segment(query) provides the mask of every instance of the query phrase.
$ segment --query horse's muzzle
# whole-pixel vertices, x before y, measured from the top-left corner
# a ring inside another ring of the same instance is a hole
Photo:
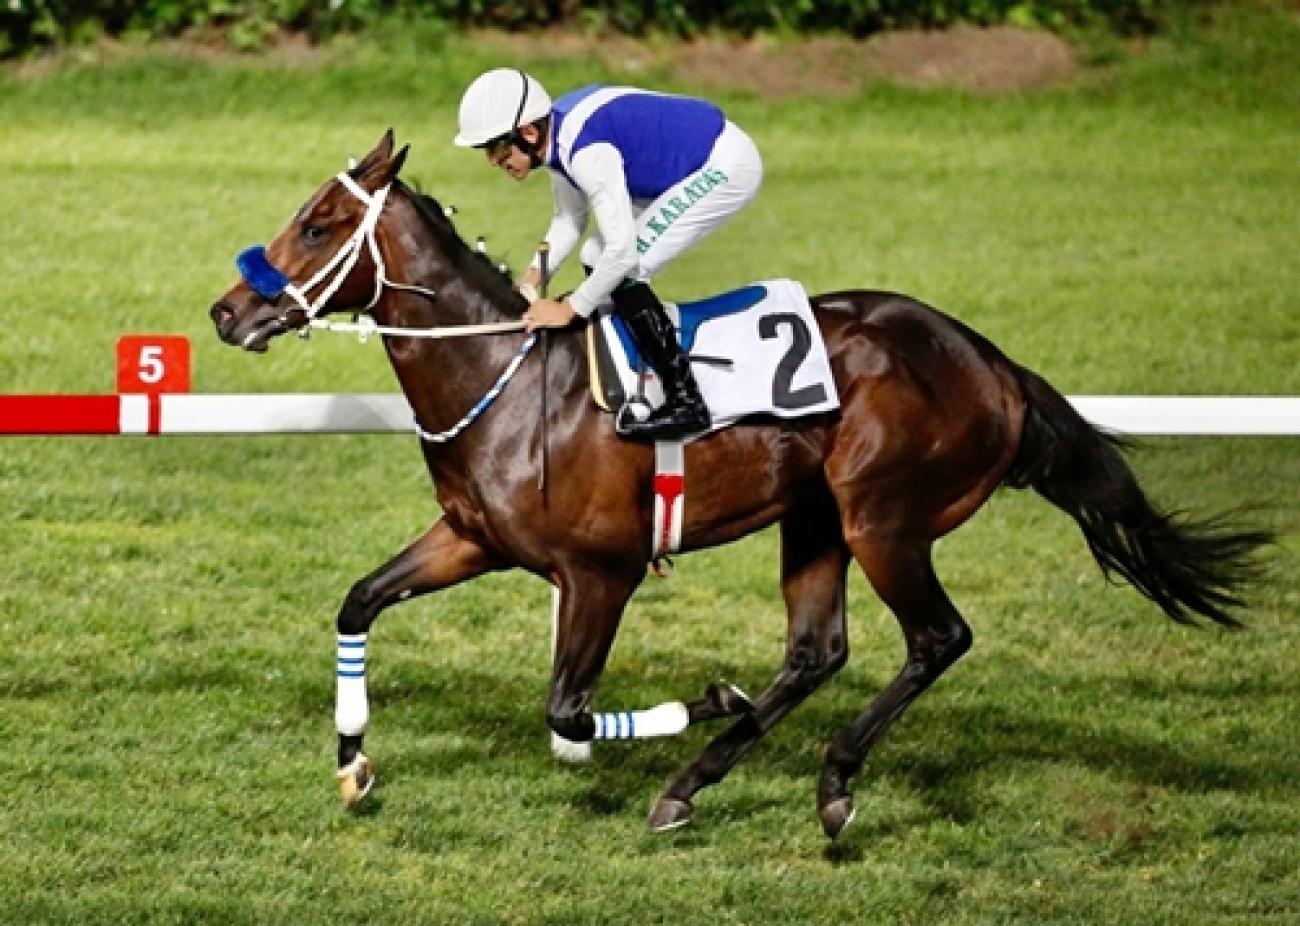
[[[231,303],[223,299],[213,304],[209,313],[216,328],[218,337],[227,344],[241,347],[251,352],[266,353],[271,339],[286,332],[289,328],[275,306],[263,306],[253,311],[245,313],[243,318]]]

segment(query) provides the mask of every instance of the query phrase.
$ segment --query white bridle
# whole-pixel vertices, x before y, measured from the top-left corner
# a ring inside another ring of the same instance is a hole
[[[368,313],[379,301],[385,287],[435,297],[434,291],[421,287],[397,283],[387,278],[385,264],[374,234],[391,187],[391,182],[370,195],[345,172],[340,172],[335,178],[367,206],[363,220],[343,247],[301,288],[288,281],[283,289],[307,316],[307,324],[300,329],[303,337],[313,328],[357,333],[361,341],[374,333],[408,337],[442,338],[523,330],[523,320],[451,327],[418,329],[381,326],[368,316],[353,323],[336,323],[317,317],[355,267],[364,247],[368,247],[375,265],[375,288],[371,300],[361,312]],[[527,335],[515,356],[495,383],[461,420],[444,432],[428,432],[415,419],[414,428],[423,440],[434,443],[445,443],[455,438],[487,409],[504,389],[538,340],[538,332]],[[313,303],[306,294],[330,279]],[[279,322],[290,328],[283,314]]]
[[[335,255],[301,288],[291,282],[284,289],[306,315],[309,322],[316,317],[338,290],[356,265],[364,247],[368,246],[376,267],[374,294],[362,312],[368,312],[378,301],[385,285],[394,285],[385,279],[385,266],[374,234],[392,184],[384,185],[373,194],[369,194],[344,171],[335,176],[339,182],[366,205],[365,215],[349,239]],[[313,302],[306,295],[327,279],[337,268],[337,272]],[[435,293],[422,288],[401,286],[431,296]]]
[[[386,268],[375,234],[391,185],[387,184],[371,194],[366,192],[345,170],[336,175],[336,179],[367,206],[365,215],[352,235],[334,256],[306,283],[300,287],[289,281],[284,290],[306,315],[307,321],[300,331],[304,337],[311,329],[333,330],[343,333],[356,333],[363,343],[371,334],[433,338],[444,338],[516,331],[524,329],[523,321],[514,321],[435,328],[406,328],[378,325],[372,318],[358,319],[351,323],[332,322],[318,316],[354,269],[364,248],[368,248],[375,266],[374,292],[369,302],[360,312],[367,313],[377,304],[385,288],[411,292],[434,298],[435,292],[427,288],[394,282],[386,276]],[[307,294],[329,280],[313,302]],[[279,321],[289,328],[286,312]]]

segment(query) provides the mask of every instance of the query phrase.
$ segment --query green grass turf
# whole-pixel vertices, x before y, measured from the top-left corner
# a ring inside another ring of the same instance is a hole
[[[1149,440],[1134,462],[1157,500],[1203,512],[1248,504],[1282,535],[1273,581],[1257,589],[1245,634],[1175,627],[1131,590],[1106,587],[1071,522],[1035,496],[1005,492],[939,548],[938,571],[976,631],[976,649],[915,706],[875,751],[857,785],[858,821],[832,846],[819,834],[812,791],[825,743],[894,673],[903,649],[893,622],[856,574],[852,577],[852,662],[718,787],[701,794],[691,828],[656,838],[643,827],[654,794],[700,749],[710,730],[656,743],[599,744],[591,767],[568,769],[550,760],[545,725],[549,590],[525,574],[498,575],[385,613],[372,636],[370,746],[382,778],[368,808],[354,816],[338,809],[332,777],[333,615],[348,587],[437,516],[413,437],[223,439],[9,439],[0,444],[0,815],[0,921],[19,923],[389,923],[1292,922],[1300,903],[1300,646],[1297,637],[1300,446],[1295,439]],[[1300,208],[1299,26],[1284,14],[1235,15],[1074,90],[996,100],[875,88],[852,100],[723,98],[729,111],[759,139],[770,173],[751,213],[670,270],[664,292],[685,298],[771,275],[797,276],[813,291],[848,286],[899,288],[953,312],[1070,393],[1298,393],[1296,228]],[[154,57],[114,67],[72,68],[33,82],[0,77],[0,390],[110,391],[115,337],[144,329],[193,337],[196,391],[390,391],[394,383],[376,344],[282,339],[262,358],[220,346],[204,309],[233,279],[232,255],[273,233],[314,188],[390,126],[414,146],[407,175],[461,210],[459,226],[520,265],[546,222],[546,187],[537,179],[519,189],[448,144],[459,87],[493,60],[457,41],[418,57],[358,48],[328,67],[196,63]],[[776,671],[784,637],[772,531],[682,560],[672,581],[650,581],[631,606],[599,699],[610,710],[692,695],[719,676],[757,693]],[[594,76],[584,63],[545,61],[536,70],[558,87]]]

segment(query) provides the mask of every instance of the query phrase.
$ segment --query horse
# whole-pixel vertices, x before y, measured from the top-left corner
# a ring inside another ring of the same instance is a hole
[[[849,660],[846,606],[847,569],[855,562],[900,625],[907,655],[895,678],[828,744],[816,791],[819,818],[826,836],[835,839],[854,816],[851,783],[874,744],[915,699],[972,647],[972,631],[942,587],[931,558],[935,542],[967,521],[999,487],[1031,488],[1075,520],[1104,575],[1123,578],[1176,622],[1195,623],[1199,617],[1233,628],[1270,532],[1163,511],[1149,501],[1125,458],[1124,440],[1090,424],[1054,387],[958,320],[903,294],[855,289],[810,297],[841,401],[840,410],[793,422],[756,417],[686,444],[691,493],[680,532],[683,553],[726,543],[776,523],[780,532],[780,582],[788,617],[783,665],[770,685],[752,702],[735,688],[715,684],[688,706],[686,722],[733,719],[658,796],[648,817],[651,830],[667,831],[691,820],[698,791],[717,783],[779,722]],[[339,310],[369,313],[413,412],[441,515],[422,536],[350,587],[339,611],[338,775],[345,804],[361,800],[375,779],[362,745],[369,709],[364,690],[364,645],[373,622],[388,607],[496,571],[520,567],[557,589],[555,641],[545,719],[555,734],[579,744],[597,734],[591,703],[627,603],[645,577],[651,552],[653,449],[622,438],[592,400],[581,326],[550,332],[548,350],[529,352],[519,319],[528,304],[505,277],[462,239],[436,200],[398,179],[410,146],[396,151],[391,129],[362,161],[323,184],[262,253],[261,271],[279,277],[279,286],[256,285],[256,262],[209,310],[221,341],[263,353],[272,339]],[[475,334],[472,350],[452,338],[416,336],[436,332]]]

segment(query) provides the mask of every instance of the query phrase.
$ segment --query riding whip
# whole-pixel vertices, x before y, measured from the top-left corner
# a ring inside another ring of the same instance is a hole
[[[546,479],[548,434],[547,373],[550,341],[546,329],[541,329],[541,387],[540,391],[541,411],[541,462],[538,487],[545,503],[545,487]],[[550,246],[547,241],[541,241],[537,249],[539,276],[538,292],[541,298],[547,298],[549,278],[549,258]]]

